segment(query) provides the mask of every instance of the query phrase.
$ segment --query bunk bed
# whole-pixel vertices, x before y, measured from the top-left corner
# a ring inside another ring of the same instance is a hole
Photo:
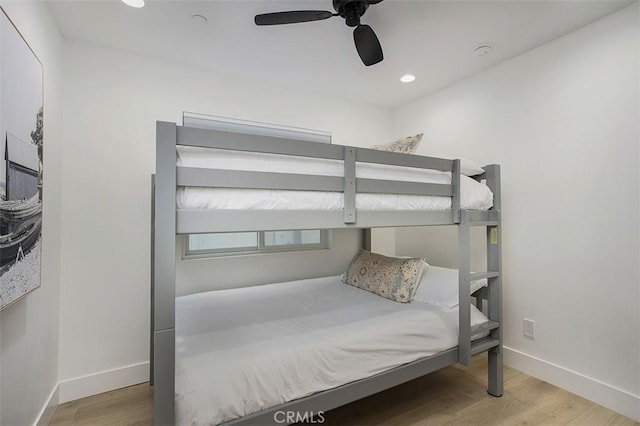
[[[229,421],[225,424],[269,424],[282,423],[273,417],[279,411],[315,412],[326,411],[419,377],[457,362],[468,366],[472,355],[488,352],[488,394],[501,397],[503,390],[502,366],[500,209],[500,167],[489,164],[473,183],[461,173],[461,161],[286,139],[180,126],[173,123],[157,122],[156,173],[153,180],[152,214],[152,299],[151,376],[154,387],[154,425],[175,424],[176,358],[176,308],[175,285],[176,234],[304,229],[363,229],[363,247],[370,248],[371,228],[408,226],[457,225],[459,250],[458,311],[457,345],[384,370],[376,374],[278,404]],[[191,150],[258,154],[261,158],[273,156],[277,166],[228,168],[198,164],[198,160],[189,159]],[[487,270],[472,274],[470,266],[470,229],[475,226],[487,227]],[[469,187],[482,180],[492,194],[491,207],[469,201]],[[489,284],[473,294],[478,307],[485,307],[488,320],[472,323],[475,308],[471,304],[470,284],[478,279],[487,279]],[[298,162],[325,163],[317,175],[310,174],[311,165],[288,169],[277,162],[284,156]],[[268,200],[296,193],[308,194],[311,200],[306,205],[297,198],[273,206]],[[243,199],[263,200],[249,205],[221,201]],[[408,170],[411,176],[383,173],[384,169]],[[313,202],[314,196],[323,197],[321,202]]]

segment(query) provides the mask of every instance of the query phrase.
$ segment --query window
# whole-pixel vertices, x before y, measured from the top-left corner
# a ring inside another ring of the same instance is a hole
[[[257,251],[258,247],[258,232],[248,232],[246,233],[232,233],[210,234],[189,234],[187,240],[186,255],[192,255],[211,254],[220,253]]]
[[[195,258],[242,254],[289,251],[324,249],[329,248],[329,236],[327,230],[293,230],[289,231],[275,231],[207,234],[190,234],[185,237],[184,258]]]
[[[215,116],[184,112],[183,115],[183,126],[195,127],[229,132],[294,139],[301,141],[317,142],[324,143],[331,143],[332,137],[331,132],[286,126]]]
[[[329,234],[327,230],[291,230],[283,231],[226,233],[206,234],[190,234],[186,236],[184,247],[184,258],[193,258],[255,253],[321,249],[329,248]],[[184,112],[182,125],[231,132],[293,139],[313,142],[331,143],[331,133],[329,132],[241,120]]]

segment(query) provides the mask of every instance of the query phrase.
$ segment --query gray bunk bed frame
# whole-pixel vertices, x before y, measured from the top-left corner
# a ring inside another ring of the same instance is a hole
[[[359,228],[364,230],[363,247],[370,248],[370,228],[379,227],[458,225],[459,269],[459,346],[369,377],[283,404],[224,423],[238,425],[256,425],[275,424],[274,414],[279,411],[318,412],[332,409],[417,378],[458,362],[468,366],[473,355],[488,351],[488,394],[498,397],[503,393],[501,309],[500,165],[488,165],[476,180],[485,180],[494,195],[493,208],[487,211],[460,209],[460,161],[394,153],[354,147],[185,127],[166,122],[157,122],[156,173],[152,181],[152,231],[151,348],[150,378],[154,388],[154,425],[171,425],[175,423],[175,287],[176,234],[230,232],[273,230]],[[344,211],[264,210],[181,210],[176,208],[176,188],[183,186],[326,191],[344,193]],[[338,160],[344,162],[344,177],[203,169],[176,166],[176,145],[267,153]],[[444,196],[452,198],[452,209],[445,211],[355,211],[355,193],[381,193]],[[384,164],[430,169],[451,172],[451,184],[419,183],[356,178],[356,162]],[[487,271],[478,273],[470,273],[470,229],[475,226],[487,227]],[[473,294],[480,308],[486,300],[489,322],[474,327],[470,327],[470,281],[487,277],[489,285]],[[482,332],[489,332],[488,336],[472,342],[470,337]]]

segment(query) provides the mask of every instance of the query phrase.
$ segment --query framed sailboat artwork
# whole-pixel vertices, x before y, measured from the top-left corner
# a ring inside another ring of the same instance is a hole
[[[41,278],[42,185],[43,133],[43,66],[4,10],[0,8],[0,152],[2,156],[0,163],[0,309],[4,309],[40,286]]]

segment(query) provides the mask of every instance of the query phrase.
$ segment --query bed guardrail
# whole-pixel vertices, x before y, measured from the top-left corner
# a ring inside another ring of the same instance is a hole
[[[228,132],[216,130],[177,126],[172,123],[158,123],[158,127],[166,127],[167,131],[176,135],[171,145],[253,152],[301,157],[319,158],[343,161],[344,176],[324,176],[284,173],[211,169],[176,166],[176,187],[187,187],[263,189],[339,192],[344,196],[344,207],[341,212],[329,211],[288,212],[280,210],[276,212],[260,211],[261,218],[254,218],[256,211],[218,209],[214,210],[177,210],[177,233],[220,232],[234,228],[238,231],[358,227],[411,226],[434,224],[454,224],[460,221],[460,161],[421,156],[416,156],[354,147]],[[402,220],[398,220],[398,211],[356,211],[356,195],[371,193],[452,197],[452,207],[450,211],[423,212],[415,211],[402,211]],[[451,184],[426,183],[360,178],[356,178],[356,163],[371,163],[451,172]],[[296,220],[296,215],[305,218],[303,222]],[[176,160],[175,154],[167,162]]]

